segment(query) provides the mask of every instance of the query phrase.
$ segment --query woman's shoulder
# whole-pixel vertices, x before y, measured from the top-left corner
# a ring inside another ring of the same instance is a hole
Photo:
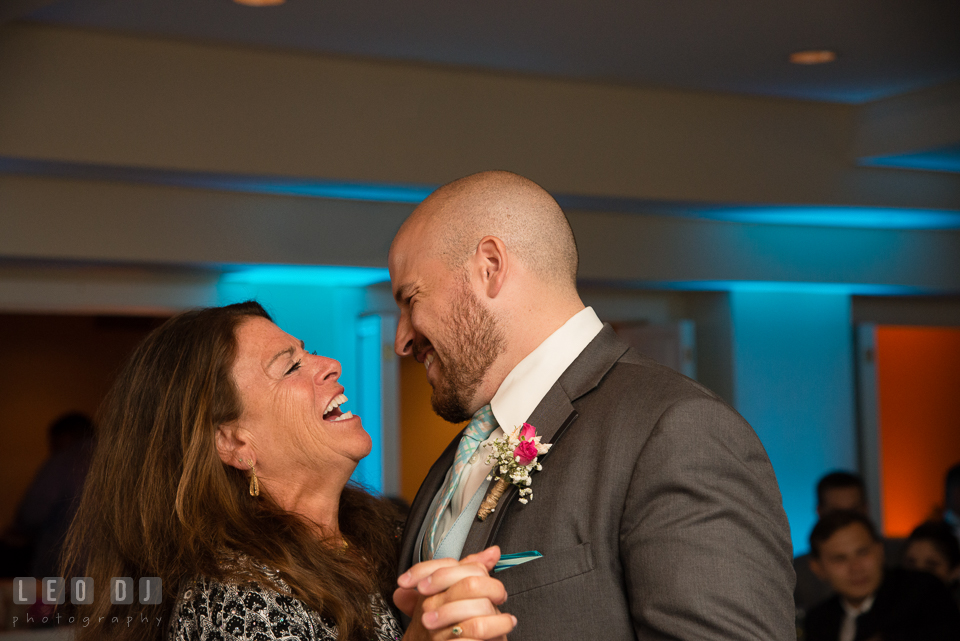
[[[179,595],[171,617],[169,641],[245,641],[255,639],[298,639],[314,641],[333,641],[337,637],[335,625],[308,608],[287,591],[282,592],[254,581],[222,582],[198,576],[186,586]],[[284,588],[286,584],[280,583],[279,587]]]

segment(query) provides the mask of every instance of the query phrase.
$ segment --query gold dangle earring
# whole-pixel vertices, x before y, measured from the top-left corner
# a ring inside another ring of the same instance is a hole
[[[258,497],[260,493],[259,483],[255,468],[255,466],[251,465],[251,478],[250,482],[249,491],[250,495],[254,497]]]
[[[242,459],[239,459],[241,463],[248,464],[250,467],[251,473],[249,489],[249,494],[253,497],[258,497],[260,492],[259,481],[256,472],[255,467],[252,463],[248,463]]]

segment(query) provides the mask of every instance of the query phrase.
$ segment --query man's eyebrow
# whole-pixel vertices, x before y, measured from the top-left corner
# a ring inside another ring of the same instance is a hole
[[[292,356],[296,351],[294,347],[289,347],[279,352],[272,357],[268,362],[265,369],[269,369],[278,359],[285,355]],[[302,351],[305,347],[305,344],[303,340],[299,340],[299,344]]]

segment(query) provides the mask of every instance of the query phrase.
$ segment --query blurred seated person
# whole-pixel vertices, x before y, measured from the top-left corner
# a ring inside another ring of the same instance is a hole
[[[36,577],[57,576],[59,555],[64,537],[75,512],[89,464],[94,437],[94,426],[89,416],[79,412],[72,412],[60,416],[51,423],[48,430],[49,455],[42,464],[20,502],[13,521],[2,537],[5,558],[0,573],[7,576],[31,576]]]
[[[942,521],[928,521],[916,527],[907,539],[904,547],[902,565],[907,568],[931,573],[942,581],[948,588],[956,601],[960,606],[960,545],[950,526]]]
[[[846,471],[834,471],[822,477],[816,486],[817,511],[818,519],[838,510],[854,510],[868,516],[865,486],[861,477]],[[798,618],[802,619],[806,611],[833,595],[833,591],[829,584],[820,579],[810,567],[811,554],[805,554],[794,558],[796,582],[794,595]],[[899,557],[902,544],[902,539],[884,539],[883,544],[888,565],[895,565]]]
[[[835,595],[808,611],[805,622],[806,641],[934,641],[957,640],[960,636],[960,611],[941,581],[927,573],[898,568],[884,568],[884,548],[871,521],[859,511],[848,510],[830,513],[822,518],[813,529],[810,538],[813,570],[835,590]]]
[[[279,329],[259,304],[252,302],[180,313],[150,334],[131,356],[104,402],[98,442],[78,513],[71,528],[64,575],[93,577],[94,603],[79,607],[76,639],[185,640],[358,641],[467,638],[504,639],[516,619],[495,609],[506,597],[502,584],[488,574],[500,553],[495,547],[461,563],[447,558],[418,565],[410,571],[431,582],[419,594],[401,590],[406,612],[417,614],[404,635],[388,602],[396,583],[398,533],[395,507],[347,483],[358,462],[371,451],[371,440],[358,418],[342,406],[346,403],[339,362],[305,351],[303,343]],[[112,604],[111,577],[131,577],[137,597],[130,605]],[[139,578],[160,577],[162,603],[145,605]]]

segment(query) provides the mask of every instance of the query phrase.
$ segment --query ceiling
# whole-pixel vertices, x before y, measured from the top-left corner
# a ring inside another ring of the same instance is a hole
[[[485,0],[414,0],[378,2],[371,0],[289,0],[279,7],[249,8],[227,0],[3,0],[22,7],[18,17],[56,25],[108,30],[122,33],[464,67],[634,85],[773,96],[843,103],[862,103],[960,79],[960,3],[955,0],[611,0]],[[837,51],[837,62],[814,66],[791,65],[786,58],[792,51],[824,47]]]

